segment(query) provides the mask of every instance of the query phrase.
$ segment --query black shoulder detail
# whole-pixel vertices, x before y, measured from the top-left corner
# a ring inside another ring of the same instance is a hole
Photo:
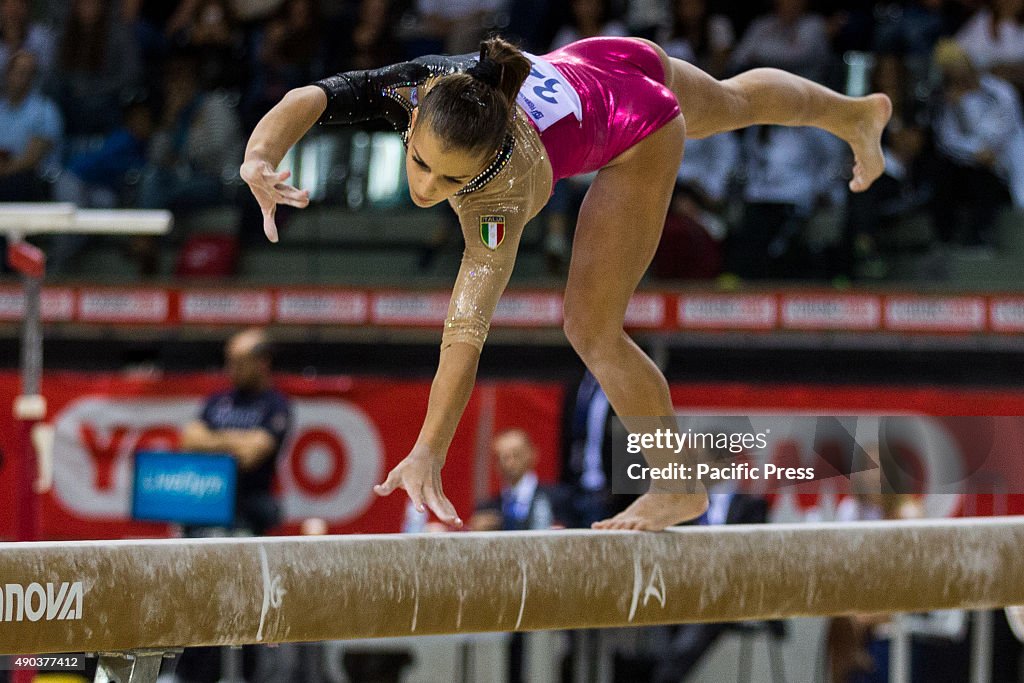
[[[395,93],[398,89],[422,84],[429,78],[463,71],[473,65],[475,59],[473,55],[448,56],[431,55],[372,70],[344,72],[313,83],[325,91],[329,104],[318,122],[322,124],[351,124],[384,118],[401,131],[408,126],[408,105]]]

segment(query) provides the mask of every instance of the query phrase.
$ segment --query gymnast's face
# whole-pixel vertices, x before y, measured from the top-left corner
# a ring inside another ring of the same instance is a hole
[[[442,138],[428,125],[416,126],[418,110],[414,110],[411,122],[408,147],[406,157],[406,166],[411,198],[418,207],[430,207],[448,199],[483,170],[486,160],[481,155],[446,146]]]

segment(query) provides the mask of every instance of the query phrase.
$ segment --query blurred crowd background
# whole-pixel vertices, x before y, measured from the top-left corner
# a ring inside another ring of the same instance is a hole
[[[450,208],[414,212],[404,187],[400,139],[388,130],[316,129],[285,161],[315,200],[311,209],[284,217],[284,245],[271,253],[263,242],[257,208],[237,175],[245,138],[259,118],[289,90],[335,72],[376,67],[426,54],[472,52],[482,36],[498,32],[538,55],[589,35],[634,35],[656,40],[671,56],[691,61],[720,78],[760,65],[787,69],[852,95],[881,90],[893,98],[894,115],[885,137],[887,174],[863,196],[848,193],[849,153],[837,139],[812,129],[761,127],[689,143],[660,251],[650,274],[659,279],[905,280],[949,282],[964,286],[1012,286],[1024,252],[1024,125],[1020,101],[1024,80],[1024,0],[754,0],[457,0],[70,0],[0,1],[0,200],[59,200],[89,207],[168,208],[175,213],[176,229],[166,240],[103,240],[61,236],[46,243],[52,275],[128,279],[150,276],[231,276],[303,282],[330,282],[448,276],[460,249]],[[539,281],[563,271],[586,178],[561,181],[552,202],[527,233],[517,278]]]

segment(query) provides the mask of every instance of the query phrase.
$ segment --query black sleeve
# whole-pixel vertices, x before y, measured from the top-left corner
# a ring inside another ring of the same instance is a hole
[[[384,118],[398,130],[408,127],[409,107],[396,93],[397,89],[421,84],[430,77],[463,71],[473,64],[473,55],[465,55],[452,57],[431,55],[377,69],[345,72],[318,81],[313,84],[325,90],[328,100],[327,108],[319,120],[319,124],[353,124]]]

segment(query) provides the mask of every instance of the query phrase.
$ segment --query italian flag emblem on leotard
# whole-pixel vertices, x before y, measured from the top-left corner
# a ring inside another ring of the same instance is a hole
[[[502,243],[505,235],[505,220],[504,216],[498,215],[492,215],[488,216],[481,216],[480,223],[481,238],[484,245],[492,250],[496,250]]]

